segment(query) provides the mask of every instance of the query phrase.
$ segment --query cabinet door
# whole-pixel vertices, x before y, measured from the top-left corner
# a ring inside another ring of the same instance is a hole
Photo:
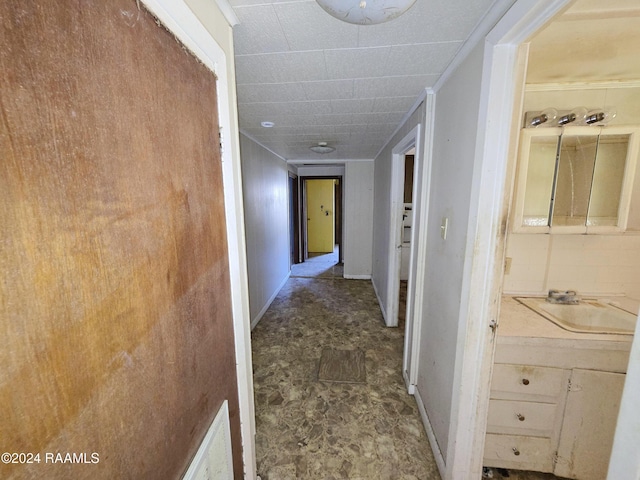
[[[606,478],[609,459],[611,451],[621,396],[625,378],[624,374],[574,369],[571,378],[571,387],[568,393],[558,450],[557,461],[554,472],[557,476],[583,480],[601,480]]]

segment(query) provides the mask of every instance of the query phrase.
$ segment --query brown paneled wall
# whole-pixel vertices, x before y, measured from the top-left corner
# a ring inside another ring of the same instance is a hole
[[[40,464],[0,464],[0,478],[104,478],[161,479],[181,476],[223,401],[229,399],[236,477],[241,478],[242,464],[227,250],[216,105],[216,79],[134,0],[0,2],[0,340],[0,451],[41,453]],[[45,453],[87,453],[87,464],[45,462]]]

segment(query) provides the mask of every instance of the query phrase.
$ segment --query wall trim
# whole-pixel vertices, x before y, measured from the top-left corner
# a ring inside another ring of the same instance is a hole
[[[218,7],[231,27],[233,27],[240,23],[240,22],[233,9],[227,0],[215,0]]]
[[[418,369],[423,320],[427,249],[428,227],[431,186],[431,175],[433,160],[433,142],[435,118],[435,94],[429,91],[425,97],[424,132],[420,140],[421,144],[416,150],[420,155],[421,164],[419,172],[421,185],[420,189],[420,197],[417,203],[417,230],[411,234],[417,236],[417,241],[412,239],[415,245],[415,260],[411,259],[412,267],[415,263],[415,273],[413,291],[413,324],[411,356],[405,360],[409,368],[408,381],[410,388],[414,389],[418,381]],[[406,370],[403,365],[403,375]]]
[[[640,80],[632,80],[628,81],[607,81],[583,83],[584,82],[560,83],[527,84],[525,87],[525,92],[540,92],[564,90],[588,90],[609,89],[640,88]]]
[[[423,401],[419,393],[416,388],[414,395],[426,434],[430,445],[441,477],[445,478],[446,465],[441,451],[439,448],[432,425],[430,421]]]
[[[262,318],[272,303],[285,285],[289,279],[292,271],[289,271],[281,283],[275,291],[275,293],[269,298],[264,306],[256,316],[251,322],[251,331],[255,328]]]
[[[345,274],[344,273],[343,278],[348,279],[371,280],[372,277],[371,274],[363,275],[359,275]]]
[[[498,22],[513,5],[518,0],[498,0],[483,17],[460,48],[453,59],[431,89],[434,92],[438,92],[448,81],[458,68],[479,43],[484,41],[488,34],[495,26]]]

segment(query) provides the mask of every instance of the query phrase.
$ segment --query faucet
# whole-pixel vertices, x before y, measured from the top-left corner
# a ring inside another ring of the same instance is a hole
[[[571,290],[563,291],[555,290],[551,289],[553,290],[549,290],[548,296],[546,299],[547,302],[557,304],[574,305],[580,303],[580,298],[575,291]]]

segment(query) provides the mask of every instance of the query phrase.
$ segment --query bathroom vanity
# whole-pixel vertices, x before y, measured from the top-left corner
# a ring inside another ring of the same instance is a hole
[[[503,297],[496,345],[484,457],[484,466],[553,473],[561,477],[584,480],[602,480],[606,475],[633,335],[572,332],[561,327],[512,297]],[[623,303],[622,307],[629,311],[637,310],[637,302],[622,297],[611,301]]]

